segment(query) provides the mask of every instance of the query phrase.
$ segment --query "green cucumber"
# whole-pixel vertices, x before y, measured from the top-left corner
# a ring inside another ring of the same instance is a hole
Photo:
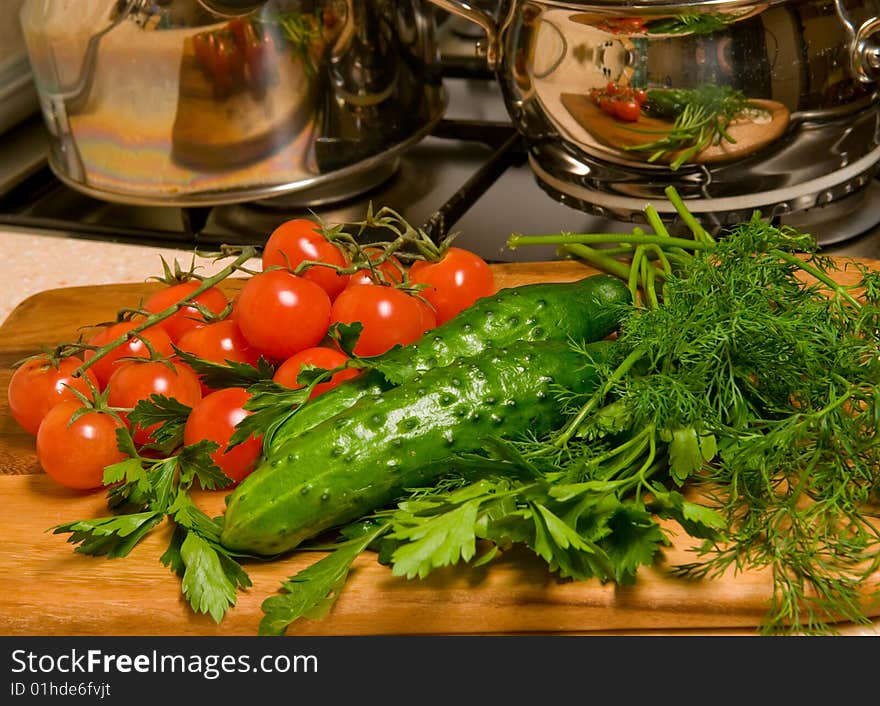
[[[631,303],[631,293],[619,278],[603,273],[564,283],[539,283],[501,289],[494,295],[482,298],[448,322],[425,334],[419,341],[370,359],[376,367],[304,404],[268,435],[264,442],[267,452],[271,453],[292,436],[297,436],[350,406],[363,397],[375,395],[430,369],[447,365],[460,357],[476,355],[488,347],[501,347],[518,341],[569,340],[588,342],[603,339],[617,329],[621,317]]]
[[[283,553],[326,530],[360,518],[395,501],[409,488],[424,486],[454,468],[455,454],[481,451],[484,437],[521,438],[528,434],[543,435],[559,425],[564,416],[555,394],[556,386],[576,392],[590,392],[599,385],[599,364],[610,356],[615,344],[611,340],[589,343],[582,352],[563,342],[521,342],[456,361],[452,365],[427,371],[411,381],[362,400],[297,437],[290,439],[269,456],[229,495],[220,542],[230,550],[268,556]]]

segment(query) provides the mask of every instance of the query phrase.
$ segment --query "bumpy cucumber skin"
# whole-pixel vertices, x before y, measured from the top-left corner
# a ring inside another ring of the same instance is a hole
[[[539,283],[501,289],[495,294],[481,299],[452,319],[428,333],[415,343],[394,349],[376,358],[380,364],[393,365],[403,382],[424,371],[449,364],[458,358],[475,355],[487,348],[505,346],[519,341],[570,340],[588,342],[601,340],[616,330],[627,305],[631,303],[631,295],[626,285],[616,277],[601,273],[567,283]],[[379,394],[392,386],[379,371],[372,370],[314,399],[291,415],[266,441],[268,451],[273,452],[290,437],[297,436],[350,406],[363,397]]]
[[[619,278],[603,273],[565,283],[539,283],[501,289],[495,294],[482,298],[449,321],[429,332],[413,344],[392,350],[380,357],[383,363],[400,364],[415,372],[420,372],[448,364],[460,357],[473,356],[488,348],[497,348],[521,341],[561,340],[594,341],[604,338],[617,329],[627,304],[631,303],[631,295],[627,287]]]
[[[393,502],[405,489],[426,484],[450,469],[449,457],[456,453],[480,451],[482,439],[488,436],[518,437],[530,432],[541,435],[560,423],[561,415],[553,385],[585,393],[597,388],[599,375],[591,361],[607,360],[614,345],[610,340],[589,344],[589,358],[560,342],[527,342],[489,351],[422,374],[409,382],[365,399],[283,445],[237,487],[229,497],[220,543],[232,550],[267,556],[283,553],[323,531],[354,520]]]

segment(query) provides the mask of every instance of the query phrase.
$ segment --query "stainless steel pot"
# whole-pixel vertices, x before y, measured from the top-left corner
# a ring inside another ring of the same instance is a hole
[[[487,33],[482,53],[497,75],[512,119],[529,144],[531,165],[542,188],[568,204],[597,214],[623,220],[639,220],[646,202],[652,202],[671,219],[672,211],[662,191],[670,183],[711,226],[746,219],[755,208],[770,216],[794,214],[862,193],[880,165],[880,115],[876,82],[880,76],[880,8],[875,0],[772,0],[762,3],[720,0],[709,2],[643,0],[631,3],[504,0],[494,14],[457,0],[433,0],[436,5],[478,23]],[[712,96],[736,97],[738,104],[727,130],[706,142],[676,142],[677,130],[685,137],[694,135],[694,107]],[[637,111],[612,106],[608,93],[637,99]],[[675,107],[667,103],[674,96],[688,98]],[[691,102],[692,115],[681,118],[685,103]]]
[[[16,20],[23,0],[8,0],[0,6],[0,135],[32,115],[37,111],[37,100],[20,25]]]
[[[425,135],[442,116],[447,102],[439,71],[439,54],[434,41],[433,8],[417,0],[394,2],[387,0],[26,0],[20,16],[45,122],[50,136],[50,165],[59,178],[79,190],[104,200],[151,205],[208,205],[273,197],[335,192],[339,197],[371,187],[371,181],[387,178],[400,151]]]

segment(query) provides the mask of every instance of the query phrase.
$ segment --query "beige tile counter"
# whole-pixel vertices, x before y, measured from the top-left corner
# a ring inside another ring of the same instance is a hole
[[[115,283],[140,282],[162,274],[162,257],[170,264],[176,259],[184,268],[190,265],[194,252],[183,249],[154,247],[87,240],[52,234],[35,234],[23,231],[0,230],[0,322],[4,321],[16,306],[30,296],[44,290],[64,287]],[[198,256],[199,273],[210,274],[223,267],[225,263]],[[252,266],[259,267],[259,262],[253,261]]]

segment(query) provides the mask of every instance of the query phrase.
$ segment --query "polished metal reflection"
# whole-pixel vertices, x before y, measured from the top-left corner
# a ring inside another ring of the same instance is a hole
[[[694,207],[707,213],[727,209],[734,218],[754,208],[779,213],[810,208],[864,186],[880,165],[880,124],[877,81],[880,77],[880,4],[875,0],[780,0],[768,2],[673,2],[658,0],[636,3],[503,0],[495,19],[466,1],[435,0],[435,4],[487,27],[488,55],[495,64],[508,112],[530,146],[530,160],[545,190],[574,207],[617,218],[637,218],[646,201],[664,200],[664,187],[674,185],[685,198],[701,201]],[[730,126],[728,134],[676,164],[685,148],[657,154],[644,146],[671,134],[678,123],[645,110],[624,118],[602,110],[600,96],[610,83],[614,90],[680,91],[693,92],[714,89],[738,93],[748,102]]]
[[[79,190],[105,200],[152,205],[209,205],[325,189],[335,181],[356,184],[359,173],[375,174],[379,160],[394,163],[401,150],[424,136],[442,117],[446,104],[434,34],[433,7],[418,0],[248,0],[26,0],[21,18],[45,122],[50,136],[50,163],[59,178]]]

